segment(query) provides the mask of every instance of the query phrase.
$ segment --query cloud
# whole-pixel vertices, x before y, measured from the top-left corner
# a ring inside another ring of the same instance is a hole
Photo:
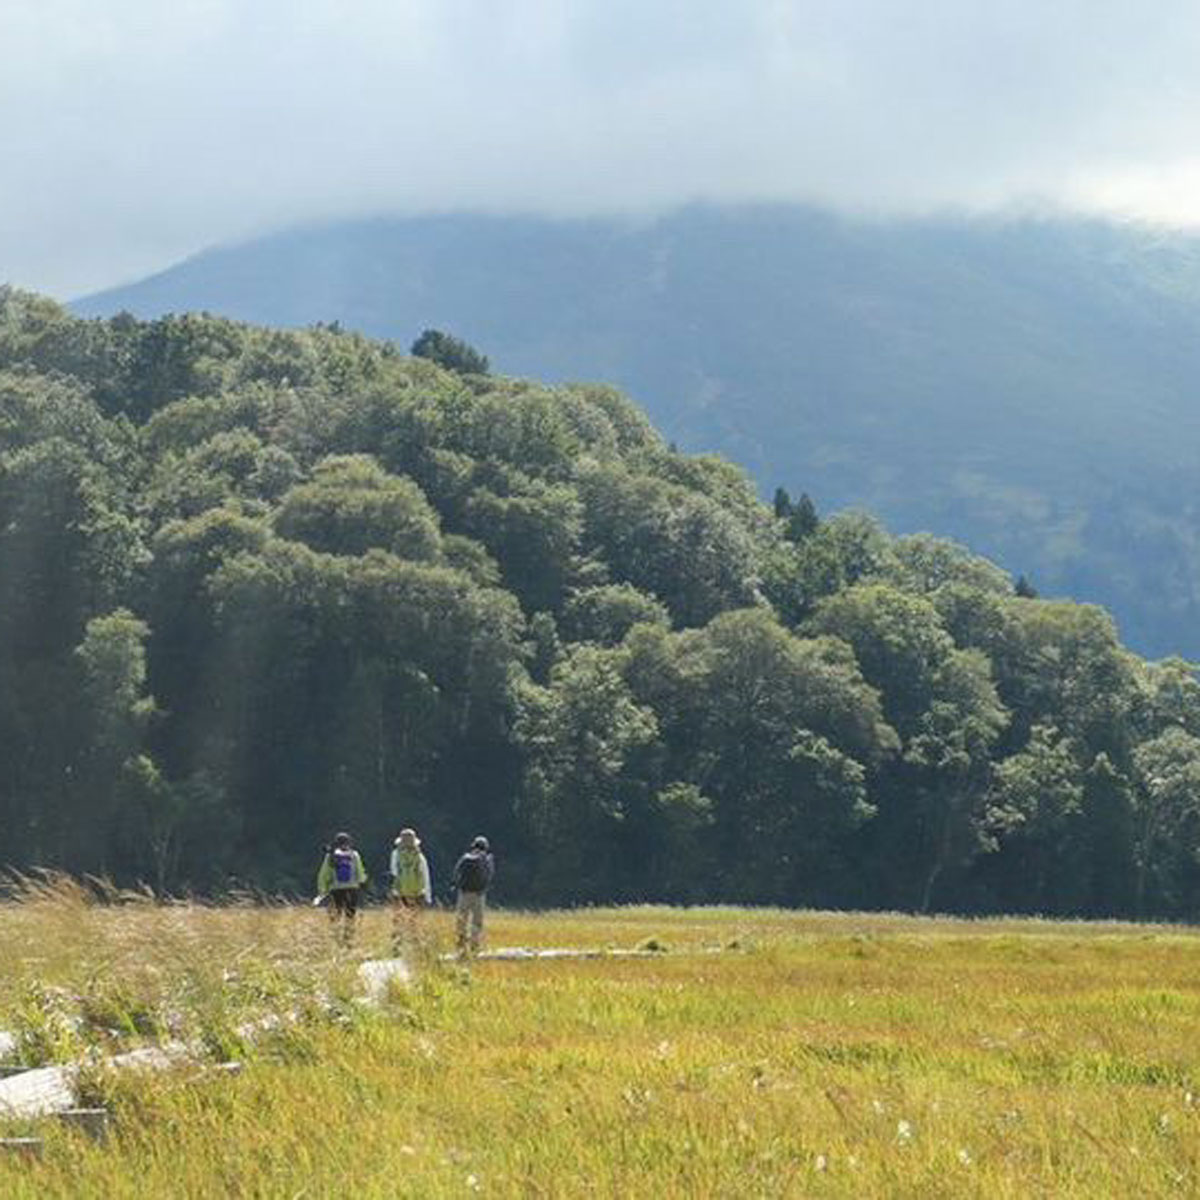
[[[1200,10],[1189,0],[1160,0],[1145,14],[1123,0],[916,0],[218,0],[12,0],[0,10],[0,277],[65,296],[145,273],[205,245],[296,222],[383,211],[518,210],[563,214],[650,210],[693,199],[806,199],[852,209],[908,213],[946,206],[988,209],[1028,200],[1134,213],[1175,222],[1200,222],[1199,176]]]

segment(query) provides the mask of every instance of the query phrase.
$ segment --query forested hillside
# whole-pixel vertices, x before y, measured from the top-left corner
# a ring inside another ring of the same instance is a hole
[[[817,516],[798,492],[765,507],[735,465],[672,451],[632,403],[607,386],[552,386],[451,370],[333,326],[284,333],[211,317],[76,319],[48,300],[4,289],[0,308],[0,858],[12,867],[52,866],[172,889],[310,889],[319,845],[337,826],[353,829],[374,868],[401,824],[418,826],[441,876],[467,836],[487,831],[499,851],[503,898],[524,902],[659,900],[1193,915],[1200,900],[1200,685],[1178,659],[1152,665],[1124,649],[1102,609],[1018,595],[1006,573],[955,545],[926,535],[891,539],[866,515]]]
[[[644,223],[451,216],[349,223],[288,233],[204,253],[149,280],[80,302],[81,315],[110,315],[124,308],[144,318],[197,309],[278,326],[330,321],[407,343],[427,324],[449,328],[488,352],[498,370],[543,379],[610,380],[645,407],[658,429],[685,449],[717,451],[746,467],[765,497],[779,484],[810,493],[822,510],[864,506],[894,532],[937,531],[1031,577],[1043,593],[1094,601],[1113,610],[1125,640],[1144,653],[1200,656],[1200,476],[1200,240],[1072,217],[1010,220],[855,220],[796,206],[696,207]]]

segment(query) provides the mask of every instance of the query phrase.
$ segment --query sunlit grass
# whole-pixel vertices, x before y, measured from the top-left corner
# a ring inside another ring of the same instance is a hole
[[[113,1111],[113,1137],[101,1147],[48,1121],[13,1129],[47,1138],[41,1162],[0,1161],[0,1194],[129,1196],[754,1195],[1065,1196],[1185,1194],[1200,1190],[1200,936],[1179,928],[737,910],[602,909],[550,914],[490,913],[491,945],[633,949],[654,941],[668,952],[646,956],[477,963],[468,971],[437,956],[452,940],[448,913],[426,919],[418,985],[374,1012],[350,999],[357,960],[389,951],[389,915],[369,910],[349,952],[336,943],[322,914],[298,908],[97,906],[67,888],[0,909],[0,1014],[0,1029],[30,1023],[30,996],[51,996],[68,1038],[54,1053],[166,1038],[172,1020],[190,1035],[208,1030],[201,1059],[162,1076],[98,1075],[91,1085]],[[292,1024],[250,1045],[224,1035],[271,1010],[296,1013]],[[211,1069],[225,1055],[246,1059],[238,1076]]]

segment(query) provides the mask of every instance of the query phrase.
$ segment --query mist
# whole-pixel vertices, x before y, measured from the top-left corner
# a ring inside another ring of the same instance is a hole
[[[837,2],[629,0],[363,0],[352,6],[330,0],[183,0],[168,7],[144,0],[51,0],[0,9],[0,162],[0,279],[65,298],[151,272],[205,246],[303,222],[344,217],[460,210],[570,215],[655,213],[689,201],[805,201],[856,212],[910,214],[950,208],[980,213],[1049,206],[1188,225],[1200,222],[1200,158],[1193,134],[1200,112],[1200,8],[1178,0],[1156,3],[1152,21],[1125,3],[1068,0],[1055,4],[841,0]]]

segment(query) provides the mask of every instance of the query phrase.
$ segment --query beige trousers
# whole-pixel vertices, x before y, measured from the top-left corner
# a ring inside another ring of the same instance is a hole
[[[456,920],[457,944],[460,951],[470,950],[473,954],[478,951],[482,940],[485,902],[485,894],[481,892],[468,892],[460,890],[457,895],[456,908]]]

